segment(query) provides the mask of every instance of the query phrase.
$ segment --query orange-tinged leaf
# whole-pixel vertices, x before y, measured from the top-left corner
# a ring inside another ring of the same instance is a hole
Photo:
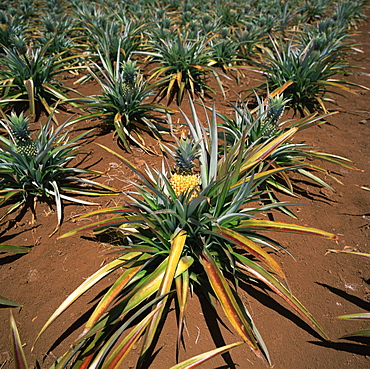
[[[78,365],[77,369],[90,369],[90,364],[91,362],[94,357],[94,353],[91,353],[83,359],[83,362],[79,365]]]
[[[275,90],[268,94],[268,97],[271,98],[284,92],[288,87],[294,83],[293,81],[286,81],[282,86],[275,89]]]
[[[34,346],[42,334],[57,317],[63,312],[76,300],[84,293],[104,277],[125,264],[126,260],[116,259],[104,266],[87,279],[76,289],[71,293],[57,309],[48,320],[44,325],[38,334],[32,347],[31,351],[33,350]],[[137,256],[132,253],[132,257]]]
[[[112,354],[103,367],[103,369],[114,369],[119,368],[122,363],[124,359],[134,346],[143,333],[145,329],[152,319],[157,312],[156,308],[144,318],[140,323],[136,325],[120,344]]]
[[[233,343],[207,352],[186,360],[176,365],[171,367],[170,369],[191,369],[197,367],[211,359],[228,351],[235,347],[242,345],[245,342],[241,341],[239,342]]]
[[[271,221],[265,220],[252,219],[248,220],[241,221],[239,228],[243,228],[247,227],[252,229],[276,231],[297,233],[318,236],[337,241],[339,240],[339,236],[330,232],[324,231],[316,228],[303,226],[290,223]]]
[[[182,252],[186,241],[187,235],[185,231],[181,230],[171,241],[171,250],[168,258],[168,262],[166,268],[160,287],[157,294],[157,297],[167,294],[170,290],[174,280],[176,272],[178,268]],[[148,329],[143,346],[142,352],[145,353],[152,343],[154,337],[165,306],[168,297],[166,297],[158,303],[159,309],[153,318]]]
[[[180,88],[182,80],[182,72],[180,71],[178,71],[176,76],[178,87]]]
[[[217,298],[221,305],[226,316],[239,335],[252,349],[258,357],[262,356],[258,347],[258,344],[255,335],[236,300],[230,287],[218,267],[212,256],[207,249],[204,249],[200,258],[200,261],[207,275],[212,288]]]
[[[173,76],[168,84],[167,88],[167,92],[166,97],[168,100],[171,93],[173,86],[176,81],[176,77],[175,79],[176,76]]]
[[[324,339],[328,339],[328,337],[320,325],[315,319],[295,296],[281,283],[277,279],[258,264],[243,256],[235,253],[235,257],[241,261],[236,263],[237,267],[245,270],[252,274],[253,276],[262,281],[267,285],[275,292],[280,296],[292,307],[312,326],[317,330]]]
[[[105,312],[107,308],[118,295],[127,284],[136,274],[140,270],[142,266],[138,264],[138,266],[125,270],[123,274],[119,277],[100,302],[94,311],[91,315],[88,321],[85,326],[84,334],[96,323]]]
[[[369,253],[365,253],[346,249],[340,250],[331,249],[327,250],[326,254],[331,253],[340,253],[351,254],[360,256],[368,258],[370,258],[370,254]]]
[[[221,227],[214,228],[213,232],[217,233],[230,240],[253,255],[261,261],[268,266],[280,276],[286,284],[286,278],[285,274],[278,263],[265,251],[257,244],[248,238],[233,230],[225,227]]]
[[[288,140],[295,134],[298,129],[297,127],[293,127],[288,130],[271,141],[267,144],[263,145],[262,147],[258,146],[256,148],[252,153],[252,155],[245,161],[241,167],[240,172],[242,172],[252,167],[268,157],[272,153],[281,145]]]
[[[187,235],[185,231],[181,230],[171,241],[171,249],[169,257],[168,263],[161,287],[159,291],[159,295],[165,294],[169,291],[172,285],[176,270],[178,266],[182,251],[186,241]]]
[[[15,369],[27,369],[28,367],[20,338],[19,334],[13,315],[11,311],[10,312],[10,320],[11,338],[14,354],[14,363]]]

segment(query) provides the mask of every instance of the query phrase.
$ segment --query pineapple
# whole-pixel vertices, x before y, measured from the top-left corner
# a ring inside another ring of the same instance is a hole
[[[195,167],[194,160],[198,156],[198,152],[197,145],[192,141],[187,138],[182,137],[178,142],[175,153],[173,157],[175,161],[175,168],[172,175],[170,179],[170,183],[175,192],[176,196],[178,196],[182,193],[187,193],[185,192],[191,191],[199,185],[199,179],[198,175],[194,173],[193,168]],[[197,196],[197,189],[192,194],[190,200],[191,200]]]
[[[138,81],[140,80],[139,69],[140,68],[136,67],[136,62],[133,62],[129,60],[130,61],[123,62],[122,65],[122,71],[120,76],[121,84],[121,95],[126,99],[130,99],[132,94],[131,92],[138,86]]]
[[[28,118],[23,116],[23,113],[20,114],[19,117],[14,113],[12,113],[9,120],[7,120],[11,132],[13,137],[13,140],[15,144],[17,153],[23,156],[26,156],[32,158],[36,157],[37,153],[37,148],[35,143],[30,136],[30,133],[28,125]]]
[[[278,123],[284,112],[285,106],[288,101],[283,99],[283,96],[277,94],[277,96],[269,98],[267,102],[267,112],[266,117],[263,123],[263,134],[268,137],[274,137],[278,131]]]
[[[128,89],[135,87],[139,72],[139,68],[136,66],[136,62],[134,61],[129,60],[123,63],[122,64],[122,73],[121,77]]]

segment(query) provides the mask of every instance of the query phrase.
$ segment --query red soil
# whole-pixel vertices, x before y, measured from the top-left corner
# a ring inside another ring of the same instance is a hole
[[[349,158],[359,170],[348,170],[339,166],[322,164],[342,181],[343,186],[329,178],[324,179],[337,190],[332,192],[297,177],[297,184],[301,196],[298,202],[302,204],[292,207],[298,216],[297,223],[323,229],[342,235],[338,243],[313,237],[281,234],[273,235],[296,259],[284,255],[276,256],[287,275],[292,291],[320,323],[332,341],[323,342],[313,330],[291,311],[285,303],[270,291],[248,287],[242,292],[243,298],[268,348],[274,369],[290,369],[343,368],[364,369],[370,367],[370,351],[369,340],[351,340],[338,338],[346,333],[370,327],[368,322],[337,320],[335,316],[369,311],[370,292],[369,285],[370,275],[369,260],[356,256],[340,254],[325,254],[327,249],[342,249],[347,246],[365,252],[370,252],[370,194],[360,186],[370,187],[370,108],[370,91],[356,89],[357,95],[346,93],[346,97],[334,96],[340,107],[329,106],[340,113],[329,118],[327,124],[306,130],[297,137],[320,150]],[[114,274],[84,295],[46,330],[31,353],[31,347],[39,331],[53,312],[72,291],[113,256],[104,253],[109,245],[98,242],[88,234],[59,240],[56,235],[48,237],[56,223],[56,214],[50,212],[47,204],[39,204],[37,210],[38,218],[36,230],[37,243],[28,254],[22,256],[0,255],[0,294],[23,304],[22,308],[12,308],[31,369],[38,358],[42,368],[48,368],[57,356],[61,356],[80,332],[87,312],[94,306],[97,295],[115,279]],[[189,302],[187,317],[186,350],[179,355],[182,360],[224,344],[239,341],[237,335],[223,326],[206,308],[202,310],[198,299],[195,295]],[[95,143],[99,143],[119,151],[116,140],[110,133],[94,132],[84,147],[90,154],[85,164],[106,173],[98,180],[125,191],[126,181],[132,174]],[[350,57],[350,63],[362,67],[346,78],[370,88],[370,23],[363,23],[355,40],[362,52]],[[165,369],[175,364],[176,323],[174,314],[170,314],[157,345],[158,352],[150,368]],[[15,217],[0,228],[0,244],[32,246],[31,215],[28,211],[22,218]],[[245,346],[240,346],[223,357],[216,357],[202,368],[267,368],[267,364],[257,357]],[[9,331],[9,308],[0,308],[0,369],[14,368]],[[98,208],[98,206],[87,207],[68,204],[65,208],[65,219],[61,234],[91,220],[74,221],[75,216]],[[126,156],[139,166],[146,164],[157,167],[162,158],[147,155],[137,148]],[[100,207],[122,203],[121,195],[99,198]],[[242,87],[229,83],[228,99],[233,100]],[[95,85],[84,85],[79,90],[89,96],[98,90]],[[213,97],[219,110],[227,109],[220,93]],[[130,355],[123,368],[135,368],[135,355]],[[80,125],[82,129],[93,127],[96,122],[90,121]],[[291,221],[287,216],[277,215],[276,220]],[[253,79],[247,77],[245,83],[254,84]],[[188,109],[185,100],[181,108]],[[297,199],[283,198],[293,203]]]

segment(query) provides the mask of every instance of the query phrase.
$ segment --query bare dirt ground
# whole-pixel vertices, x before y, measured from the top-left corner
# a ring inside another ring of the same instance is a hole
[[[322,164],[344,184],[325,178],[337,191],[332,192],[297,177],[297,189],[300,195],[299,205],[292,207],[298,217],[297,223],[323,229],[341,235],[338,243],[313,237],[281,234],[274,235],[295,258],[286,255],[276,256],[287,275],[292,291],[321,324],[332,341],[325,342],[306,324],[290,310],[286,304],[270,291],[244,286],[243,297],[268,348],[274,369],[326,369],[343,368],[364,369],[370,367],[370,340],[351,340],[338,338],[347,333],[369,327],[369,323],[358,321],[353,322],[336,319],[338,315],[370,311],[370,275],[369,260],[356,256],[340,254],[325,254],[328,248],[341,249],[348,246],[363,252],[370,252],[370,193],[360,187],[370,185],[370,91],[356,89],[357,95],[346,93],[346,97],[334,96],[339,106],[330,106],[331,110],[339,110],[338,114],[330,117],[327,124],[306,130],[297,137],[320,150],[349,158],[359,170],[350,170],[334,165]],[[0,255],[0,294],[23,304],[22,308],[12,308],[19,330],[30,367],[34,367],[35,359],[39,360],[42,368],[49,368],[54,359],[64,353],[72,339],[78,335],[89,311],[95,304],[97,296],[115,279],[113,274],[77,301],[43,334],[31,353],[31,347],[40,329],[53,312],[72,291],[113,256],[106,253],[109,245],[98,241],[90,234],[62,239],[48,236],[56,224],[56,216],[46,204],[39,204],[37,209],[36,246],[32,237],[30,211],[20,217],[15,216],[0,228],[0,244],[35,246],[24,256]],[[188,306],[186,342],[186,349],[181,352],[180,359],[184,359],[226,343],[236,342],[239,338],[212,315],[207,307],[202,309],[198,297],[194,295]],[[96,180],[127,191],[126,179],[133,175],[95,143],[99,143],[120,151],[112,134],[97,131],[90,135],[84,147],[89,154],[84,164],[106,173]],[[350,57],[350,63],[362,67],[346,78],[370,88],[370,22],[361,24],[355,40],[362,52]],[[242,345],[223,357],[216,358],[202,367],[211,369],[242,368],[262,369],[269,366]],[[170,315],[158,342],[156,355],[149,368],[165,369],[175,364],[175,343],[176,339],[175,316]],[[67,204],[65,208],[65,218],[61,234],[92,220],[74,221],[75,216],[107,205],[122,204],[122,195],[99,198],[99,206],[86,207]],[[9,331],[9,308],[1,307],[0,312],[0,369],[14,368]],[[158,166],[162,158],[148,155],[137,148],[126,157],[138,165]],[[247,75],[242,87],[229,82],[228,99],[235,100],[236,92],[255,82]],[[96,93],[96,86],[89,84],[81,87],[81,92],[87,95]],[[218,110],[227,109],[220,93],[214,96]],[[135,368],[135,355],[131,355],[122,368]],[[78,125],[81,130],[93,127],[98,122],[91,121]],[[285,215],[275,215],[277,220],[293,221]],[[184,101],[182,108],[186,111],[188,104]],[[298,201],[291,198],[281,198],[293,202]]]

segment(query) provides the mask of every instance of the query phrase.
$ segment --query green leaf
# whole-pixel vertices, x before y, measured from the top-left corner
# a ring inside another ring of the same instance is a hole
[[[357,331],[347,334],[344,335],[340,338],[357,337],[370,337],[370,329],[366,329],[368,330],[363,330]]]
[[[4,305],[14,307],[19,307],[23,306],[23,305],[19,303],[12,300],[10,300],[0,295],[0,305]]]
[[[338,319],[353,320],[365,320],[370,319],[370,313],[356,313],[358,314],[354,314],[342,315],[337,317]]]
[[[0,246],[0,253],[6,253],[23,254],[27,253],[32,249],[31,247],[21,246],[20,246],[1,245]]]

